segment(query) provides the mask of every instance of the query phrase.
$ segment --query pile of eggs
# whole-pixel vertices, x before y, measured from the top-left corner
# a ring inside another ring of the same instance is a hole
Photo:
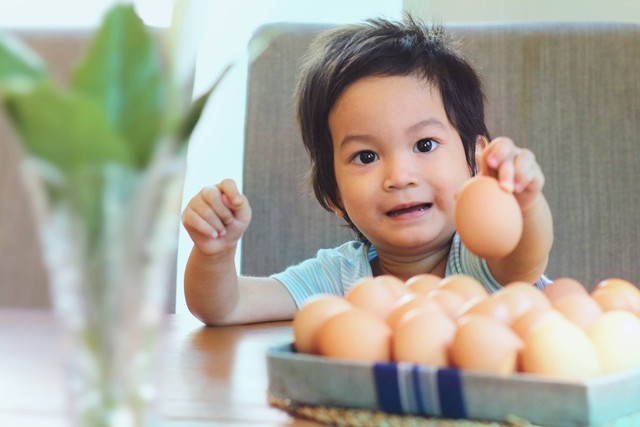
[[[404,282],[389,275],[363,279],[347,291],[344,297],[323,294],[312,297],[300,308],[293,321],[294,343],[297,352],[355,361],[374,362],[405,362],[505,374],[523,372],[561,379],[579,380],[602,374],[640,368],[640,290],[632,284],[621,279],[609,279],[601,282],[590,292],[581,284],[570,278],[559,278],[542,291],[527,283],[515,282],[490,295],[477,280],[467,276],[458,275],[442,278],[424,273]]]

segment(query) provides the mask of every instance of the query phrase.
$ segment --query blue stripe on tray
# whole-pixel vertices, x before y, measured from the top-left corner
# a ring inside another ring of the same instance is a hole
[[[438,394],[440,397],[440,405],[442,416],[448,418],[466,418],[466,412],[462,388],[462,383],[460,374],[457,369],[439,369],[437,372]]]
[[[378,363],[373,365],[373,370],[377,401],[380,410],[392,413],[408,413],[449,418],[466,418],[466,411],[462,389],[462,383],[459,371],[455,369],[436,369],[417,365],[385,363]]]
[[[378,405],[382,411],[394,413],[401,413],[403,412],[400,398],[397,368],[395,364],[387,363],[376,363],[373,367],[375,386]]]

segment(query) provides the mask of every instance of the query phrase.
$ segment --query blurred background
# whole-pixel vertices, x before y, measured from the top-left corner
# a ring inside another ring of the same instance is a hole
[[[640,23],[640,0],[611,0],[607,2],[596,0],[374,0],[325,0],[321,2],[286,0],[191,0],[190,29],[197,56],[193,96],[197,96],[209,87],[228,62],[235,61],[237,65],[224,81],[220,90],[207,106],[203,117],[190,142],[182,207],[204,186],[216,183],[225,178],[232,178],[242,186],[242,157],[244,122],[246,67],[245,47],[256,28],[265,23],[286,21],[295,22],[339,23],[356,22],[372,17],[400,18],[405,10],[419,18],[444,22],[488,22],[597,21]],[[119,1],[109,0],[23,0],[19,2],[0,1],[0,30],[9,30],[13,28],[90,28],[97,25],[106,9]],[[150,26],[167,27],[170,23],[175,0],[133,0],[132,2],[145,22]],[[192,242],[181,227],[179,242],[176,281],[176,312],[186,311],[182,289],[182,276]]]

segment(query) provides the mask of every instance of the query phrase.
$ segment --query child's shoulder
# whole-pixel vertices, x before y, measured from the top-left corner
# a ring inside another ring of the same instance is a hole
[[[325,258],[329,257],[334,258],[343,258],[352,260],[363,257],[366,259],[369,251],[369,245],[363,242],[355,240],[352,240],[344,243],[334,248],[320,249],[317,256],[319,258]]]

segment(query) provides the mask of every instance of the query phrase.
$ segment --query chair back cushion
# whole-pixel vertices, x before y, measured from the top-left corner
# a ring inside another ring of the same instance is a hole
[[[637,165],[640,140],[640,26],[635,24],[581,23],[518,24],[468,24],[448,25],[448,30],[460,39],[460,47],[483,77],[487,99],[486,121],[492,136],[509,135],[518,145],[532,149],[547,178],[544,192],[553,211],[555,238],[547,273],[553,278],[568,276],[578,279],[590,288],[606,277],[621,277],[640,284],[640,267],[635,250],[640,242],[640,230],[636,219],[640,206],[640,169]],[[280,26],[281,34],[251,66],[249,71],[244,168],[244,188],[254,210],[253,221],[243,240],[242,273],[254,275],[266,275],[313,256],[319,248],[335,246],[352,237],[340,219],[322,209],[312,195],[305,178],[309,170],[309,163],[296,125],[293,94],[300,60],[313,37],[326,26],[302,24],[273,24]]]

